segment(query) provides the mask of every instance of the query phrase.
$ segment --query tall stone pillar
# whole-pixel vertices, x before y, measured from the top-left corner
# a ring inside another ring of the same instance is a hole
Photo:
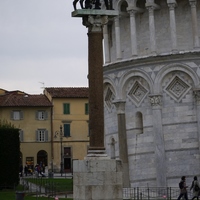
[[[200,150],[200,88],[198,89],[194,89],[193,91],[196,102],[196,111],[197,125],[197,130],[198,128],[197,132],[198,130],[197,137],[198,135],[199,152]]]
[[[104,40],[104,46],[105,54],[104,52],[105,58],[105,63],[109,63],[111,61],[110,57],[109,42],[108,27],[109,26],[105,25],[103,30]]]
[[[196,0],[189,0],[191,8],[192,22],[193,34],[194,48],[198,48],[200,47],[199,42],[198,26],[197,18],[196,3],[197,3]]]
[[[162,128],[162,124],[161,99],[161,95],[150,95],[149,97],[151,105],[152,105],[153,121],[154,142],[155,148],[155,159],[157,178],[157,187],[166,187],[166,173],[165,169],[166,169],[165,150],[164,138]]]
[[[156,54],[156,44],[155,25],[154,13],[155,7],[154,5],[146,3],[146,8],[148,9],[149,13],[149,28],[150,40],[150,44],[151,52],[152,54]]]
[[[118,126],[118,133],[119,151],[119,157],[121,161],[122,159],[123,165],[123,186],[126,188],[130,187],[129,169],[128,156],[127,140],[126,131],[126,127],[125,110],[125,101],[119,101],[121,100],[113,102],[115,105],[117,110]]]
[[[172,52],[176,53],[177,51],[177,39],[176,26],[175,11],[176,4],[175,2],[173,3],[168,3],[169,10],[170,20],[170,26],[171,38]]]
[[[73,17],[83,17],[83,23],[88,29],[88,51],[89,83],[89,120],[90,142],[88,153],[84,160],[77,160],[73,162],[73,200],[122,200],[123,179],[122,178],[122,161],[108,158],[105,153],[104,142],[104,121],[103,90],[103,49],[102,45],[103,33],[103,27],[108,21],[108,16],[113,17],[119,14],[115,11],[101,10],[90,10],[85,9],[81,10],[77,10],[72,13]]]
[[[121,50],[121,46],[120,31],[119,20],[119,16],[118,16],[114,18],[115,26],[115,31],[116,45],[116,56],[117,60],[121,60],[122,58]]]
[[[130,10],[128,11],[130,15],[130,29],[131,33],[130,31],[131,39],[131,44],[132,56],[137,56],[137,38],[136,25],[136,21],[135,16],[137,11],[136,11],[132,9],[133,10]]]

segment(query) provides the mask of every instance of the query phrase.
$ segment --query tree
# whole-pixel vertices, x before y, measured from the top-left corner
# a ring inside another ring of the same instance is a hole
[[[19,174],[20,154],[20,148],[19,133],[19,129],[15,128],[12,124],[5,121],[0,120],[0,162],[1,160],[0,169],[0,188],[11,188],[19,184]]]

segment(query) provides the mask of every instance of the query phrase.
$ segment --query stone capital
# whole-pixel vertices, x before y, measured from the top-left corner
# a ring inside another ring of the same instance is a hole
[[[158,94],[151,94],[153,95],[149,95],[149,100],[151,104],[152,107],[157,108],[161,108],[162,104],[162,95]]]
[[[108,16],[103,16],[99,15],[93,16],[95,15],[88,15],[90,16],[83,17],[83,25],[84,25],[89,28],[89,32],[101,32],[103,30],[103,26],[108,23]]]
[[[191,7],[194,8],[196,8],[196,0],[190,0],[189,2]]]
[[[113,102],[114,106],[115,105],[117,112],[117,114],[124,114],[125,112],[125,105],[126,101],[122,100],[116,100],[114,101]]]
[[[200,88],[198,89],[199,88],[195,89],[194,88],[193,93],[195,98],[198,105],[200,105]]]
[[[160,8],[160,6],[156,4],[151,2],[147,2],[145,5],[146,7],[149,11],[150,13],[150,11],[159,10]]]
[[[177,8],[177,4],[175,3],[168,3],[168,6],[170,10],[174,10],[175,8],[176,6]]]

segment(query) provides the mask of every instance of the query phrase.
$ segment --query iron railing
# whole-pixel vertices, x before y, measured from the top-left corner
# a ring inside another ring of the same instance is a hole
[[[177,187],[136,187],[134,188],[123,188],[123,199],[132,200],[172,200],[177,199],[180,193],[180,189]],[[191,196],[191,192],[189,191],[188,190],[188,194],[189,198]]]

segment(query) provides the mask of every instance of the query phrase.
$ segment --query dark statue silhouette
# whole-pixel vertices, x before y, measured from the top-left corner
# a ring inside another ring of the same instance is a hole
[[[80,0],[80,3],[81,9],[93,9],[91,8],[97,9],[101,9],[101,5],[100,0],[85,0],[85,8],[83,4],[84,2],[84,0]],[[112,0],[104,0],[105,5],[107,10],[113,10]],[[74,0],[73,3],[74,10],[78,9],[76,7],[76,5],[79,0]]]

